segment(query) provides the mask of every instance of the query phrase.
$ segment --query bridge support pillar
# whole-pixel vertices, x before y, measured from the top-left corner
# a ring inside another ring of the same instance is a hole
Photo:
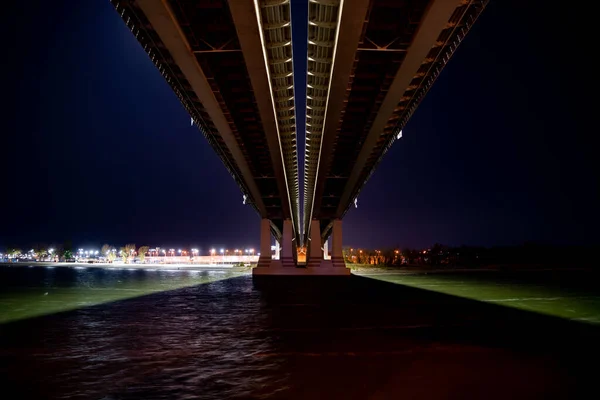
[[[308,247],[308,258],[307,267],[310,268],[315,267],[319,267],[323,259],[321,246],[320,220],[313,219],[311,222],[310,231],[310,241]]]
[[[276,239],[275,244],[275,255],[274,259],[276,260],[280,260],[280,244]]]
[[[270,220],[265,218],[266,219],[261,219],[260,232],[260,254],[258,262],[257,267],[261,268],[265,267],[269,267],[271,263],[271,239]]]
[[[345,268],[345,262],[343,257],[342,246],[342,222],[339,218],[333,221],[332,232],[332,251],[331,260],[334,268]]]
[[[339,249],[339,257],[334,260],[324,260],[321,246],[320,221],[316,220],[311,222],[311,238],[308,251],[308,263],[306,267],[296,267],[296,263],[294,258],[295,244],[293,240],[293,229],[291,220],[284,220],[280,256],[280,260],[272,259],[271,252],[270,221],[264,218],[261,222],[261,254],[257,267],[252,270],[253,275],[336,275],[340,276],[345,275],[350,275],[350,269],[345,267],[341,250],[341,221],[336,221],[332,232],[333,238],[333,256],[336,257],[336,249]]]
[[[328,239],[324,242],[323,247],[323,259],[325,260],[329,260],[331,259],[328,253],[328,244],[329,240]]]
[[[292,221],[289,219],[285,219],[283,223],[282,243],[281,256],[281,263],[283,268],[295,267],[295,264],[293,251],[294,247],[292,242],[293,236],[293,232]]]

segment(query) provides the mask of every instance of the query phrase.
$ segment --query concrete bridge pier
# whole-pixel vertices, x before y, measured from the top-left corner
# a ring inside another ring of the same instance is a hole
[[[337,219],[333,221],[332,232],[332,247],[331,262],[334,268],[342,268],[350,270],[346,268],[342,250],[342,219]]]
[[[310,227],[310,240],[308,244],[307,268],[313,268],[320,267],[323,260],[323,255],[321,246],[320,220],[312,219]]]
[[[271,251],[271,237],[270,220],[265,218],[261,219],[260,230],[260,254],[257,266],[257,268],[269,268],[272,262]]]
[[[294,255],[296,248],[293,238],[292,220],[284,220],[280,255],[280,259],[272,258],[271,253],[271,232],[269,219],[261,219],[261,236],[260,255],[257,267],[253,269],[253,275],[350,275],[350,270],[345,265],[342,253],[341,220],[336,220],[333,225],[332,232],[332,259],[325,259],[322,246],[319,220],[311,221],[311,236],[308,246],[307,263],[306,267],[298,267]]]
[[[253,275],[288,275],[291,273],[286,273],[280,270],[285,269],[289,270],[295,268],[296,266],[293,256],[293,245],[292,241],[293,235],[292,221],[288,219],[284,220],[281,242],[281,246],[276,241],[276,253],[274,258],[271,254],[271,233],[270,220],[265,218],[261,220],[260,245],[260,255],[257,267],[253,269]]]
[[[280,253],[281,257],[281,263],[283,268],[292,268],[296,267],[296,263],[294,259],[294,251],[295,247],[293,241],[293,230],[292,221],[289,219],[285,219],[283,224],[282,241],[282,248]]]
[[[342,227],[341,220],[335,220],[332,227],[332,258],[328,256],[327,241],[322,242],[320,228],[320,220],[311,220],[310,240],[308,252],[308,262],[305,269],[307,275],[350,275],[350,269],[346,268],[343,257],[342,250]]]

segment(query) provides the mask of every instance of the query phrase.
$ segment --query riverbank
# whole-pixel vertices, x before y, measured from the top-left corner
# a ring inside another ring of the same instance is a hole
[[[494,264],[490,265],[469,267],[465,266],[440,266],[418,265],[410,265],[396,266],[364,264],[351,264],[347,263],[346,266],[351,269],[352,273],[360,275],[383,274],[404,274],[408,275],[417,274],[447,274],[477,272],[520,272],[553,271],[585,271],[592,272],[598,269],[591,265],[578,267],[570,267],[562,265],[534,264]]]
[[[395,266],[364,264],[349,264],[345,264],[355,275],[383,275],[390,274],[399,275],[444,274],[481,272],[520,272],[553,271],[583,271],[592,272],[596,270],[593,266],[569,267],[553,265],[531,264],[522,265],[516,264],[507,265],[503,264],[497,264],[485,266],[470,267],[458,266],[441,266],[411,265]],[[112,263],[33,262],[4,263],[0,262],[0,266],[17,268],[38,267],[54,268],[61,267],[81,269],[90,268],[114,270],[136,270],[159,271],[205,271],[214,270],[231,271],[237,273],[251,273],[252,267],[242,267],[224,264],[175,264],[134,264]]]
[[[89,263],[55,262],[20,262],[16,263],[0,263],[0,266],[5,267],[23,268],[32,267],[39,267],[54,268],[61,267],[81,269],[90,268],[114,270],[137,270],[160,271],[198,271],[217,270],[230,271],[239,273],[250,272],[252,267],[241,267],[224,264],[132,264],[110,263]]]

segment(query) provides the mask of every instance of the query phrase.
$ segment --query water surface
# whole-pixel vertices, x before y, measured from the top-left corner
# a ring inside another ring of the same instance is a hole
[[[365,277],[306,277],[253,280],[249,275],[150,271],[42,270],[22,268],[9,270],[1,268],[0,339],[0,380],[4,393],[18,393],[18,398],[89,399],[290,399],[487,398],[581,398],[593,388],[595,368],[588,368],[598,355],[598,327],[594,325],[414,287],[416,278],[398,278],[392,283]],[[592,277],[577,277],[564,290],[580,290]],[[512,281],[556,283],[552,277],[516,277]],[[506,282],[507,277],[497,276],[499,282]],[[463,282],[468,282],[471,275],[463,275]]]

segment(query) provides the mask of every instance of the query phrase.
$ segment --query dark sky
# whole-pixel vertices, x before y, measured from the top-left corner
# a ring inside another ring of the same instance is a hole
[[[258,246],[258,215],[242,202],[241,193],[176,98],[108,1],[39,2],[16,2],[3,14],[1,28],[5,43],[1,166],[2,200],[0,247],[72,240],[75,246],[132,243],[164,246],[233,247]],[[599,186],[594,140],[597,131],[592,108],[594,97],[587,93],[594,75],[592,34],[583,21],[582,9],[543,1],[492,1],[427,96],[358,199],[358,209],[351,209],[344,222],[344,243],[357,247],[427,246],[433,243],[494,245],[535,241],[570,244],[588,244],[597,241]],[[305,73],[305,60],[294,64],[299,77]],[[297,87],[297,97],[302,98],[305,88]],[[301,0],[294,10],[307,7]],[[294,33],[305,28],[296,23]]]

